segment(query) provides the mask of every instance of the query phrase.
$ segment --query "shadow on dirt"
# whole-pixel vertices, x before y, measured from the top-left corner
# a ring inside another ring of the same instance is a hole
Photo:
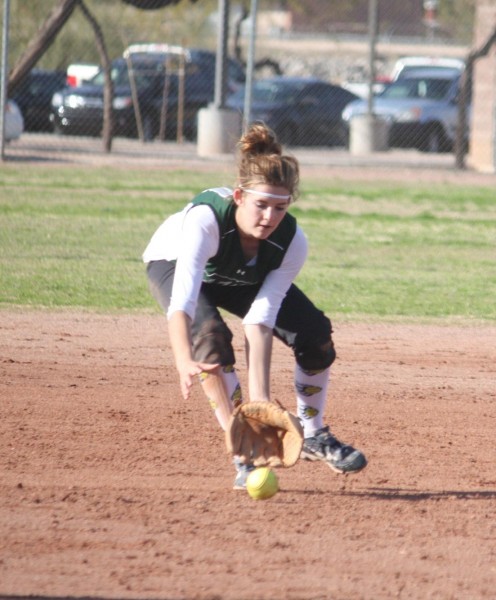
[[[472,490],[468,491],[458,490],[432,491],[420,491],[397,488],[369,488],[368,490],[360,491],[350,491],[342,490],[333,492],[333,495],[345,497],[366,498],[371,498],[386,501],[403,501],[414,502],[449,499],[468,500],[492,500],[496,499],[496,490]],[[313,490],[302,490],[286,489],[281,491],[282,493],[287,492],[305,495],[327,495],[328,492]]]
[[[419,492],[419,491],[397,488],[370,488],[368,491],[358,492],[347,491],[339,492],[341,496],[366,497],[382,500],[399,500],[415,502],[416,501],[449,499],[472,500],[481,500],[496,499],[496,490],[473,490],[467,491],[459,490],[429,491]]]

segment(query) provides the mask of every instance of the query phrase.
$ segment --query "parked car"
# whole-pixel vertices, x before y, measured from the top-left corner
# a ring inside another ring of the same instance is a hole
[[[343,145],[345,141],[341,116],[343,108],[350,102],[359,98],[355,94],[343,88],[312,77],[293,77],[277,76],[254,81],[251,94],[251,121],[262,121],[275,131],[282,143],[289,145]],[[243,87],[227,98],[226,107],[238,110],[243,114],[245,99],[245,88]]]
[[[24,121],[24,127],[26,131],[51,131],[51,124],[49,118],[51,107],[51,100],[54,93],[65,87],[66,77],[64,72],[53,70],[33,69],[22,81],[14,91],[13,98],[18,105],[22,113]]]
[[[21,111],[15,101],[11,99],[8,99],[5,104],[5,109],[4,130],[5,128],[4,138],[7,142],[18,139],[24,131],[24,122]]]
[[[215,53],[199,49],[184,49],[179,53],[175,51],[141,51],[136,48],[125,56],[112,61],[111,76],[114,87],[114,134],[135,137],[139,134],[137,114],[141,116],[144,139],[150,140],[157,136],[165,117],[165,137],[175,137],[177,133],[178,114],[182,114],[182,127],[185,136],[194,139],[197,131],[197,114],[199,109],[208,105],[214,98],[215,72]],[[52,101],[51,121],[56,132],[69,134],[100,135],[103,122],[103,107],[104,73],[101,69],[90,81],[81,86],[68,88],[54,95]],[[244,72],[232,58],[229,62],[229,72],[234,82],[244,77]],[[184,96],[181,92],[181,81],[184,81]],[[179,75],[184,66],[184,79]],[[181,55],[184,59],[184,65],[180,59]]]
[[[389,147],[415,148],[427,152],[439,152],[451,150],[455,141],[458,123],[458,96],[461,72],[451,68],[436,69],[424,68],[415,68],[390,84],[382,93],[374,97],[373,110],[375,115],[385,120],[389,125]],[[368,101],[359,100],[349,104],[342,113],[343,121],[349,125],[354,116],[368,113]],[[471,110],[467,110],[468,118]]]
[[[215,74],[216,63],[217,59],[216,53],[208,50],[196,48],[187,49],[181,46],[159,43],[135,43],[127,47],[122,56],[136,55],[155,56],[158,60],[162,60],[170,61],[176,69],[180,66],[179,62],[182,55],[185,59],[185,62],[189,69],[190,74],[196,71],[208,70],[209,74]],[[233,93],[245,80],[245,71],[244,67],[238,60],[231,57],[227,57],[227,90],[228,94]],[[213,82],[209,77],[209,86],[213,94]],[[191,63],[197,66],[192,67]]]
[[[390,80],[394,81],[420,68],[429,68],[433,70],[442,69],[454,69],[461,72],[465,69],[465,61],[459,58],[445,57],[411,56],[398,59],[393,68],[391,75]]]

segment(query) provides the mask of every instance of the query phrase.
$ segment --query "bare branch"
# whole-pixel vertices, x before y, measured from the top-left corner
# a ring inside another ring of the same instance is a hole
[[[9,76],[8,87],[8,95],[10,96],[22,80],[34,67],[41,57],[51,45],[58,34],[72,14],[74,10],[79,4],[81,0],[60,0],[59,4],[55,7],[40,28],[37,34],[31,41],[23,54],[17,62]]]

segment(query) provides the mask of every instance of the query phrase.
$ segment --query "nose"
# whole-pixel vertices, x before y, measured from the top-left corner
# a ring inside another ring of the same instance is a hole
[[[263,219],[266,223],[271,223],[276,213],[274,208],[270,206],[266,206],[268,207],[265,207],[262,213]]]

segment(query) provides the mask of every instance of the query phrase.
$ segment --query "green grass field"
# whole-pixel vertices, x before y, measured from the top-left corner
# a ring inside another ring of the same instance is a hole
[[[496,206],[494,189],[479,187],[462,187],[454,184],[338,183],[323,180],[303,181],[301,197],[291,209],[307,234],[310,244],[310,257],[297,282],[328,314],[353,319],[425,319],[496,320]],[[231,185],[224,174],[183,171],[139,170],[103,168],[79,168],[5,164],[0,175],[0,229],[1,271],[0,307],[80,308],[98,311],[158,310],[148,291],[141,255],[156,227],[168,215],[182,207],[192,196],[209,186]]]

